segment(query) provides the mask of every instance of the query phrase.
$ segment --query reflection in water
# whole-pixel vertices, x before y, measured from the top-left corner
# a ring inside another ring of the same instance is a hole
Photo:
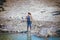
[[[27,40],[31,40],[31,32],[27,32]]]
[[[31,32],[26,33],[28,34],[23,33],[23,34],[18,33],[20,34],[0,34],[0,40],[60,40],[60,37],[50,37],[48,38],[38,37],[32,34],[31,36]]]

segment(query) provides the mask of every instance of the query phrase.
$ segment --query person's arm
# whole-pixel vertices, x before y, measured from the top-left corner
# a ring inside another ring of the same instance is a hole
[[[27,19],[27,15],[26,18],[24,19]]]
[[[28,21],[27,20],[27,15],[24,19],[24,22]]]
[[[33,17],[31,15],[31,21],[33,21]]]
[[[31,17],[31,21],[35,24],[36,24],[36,22],[32,16]]]

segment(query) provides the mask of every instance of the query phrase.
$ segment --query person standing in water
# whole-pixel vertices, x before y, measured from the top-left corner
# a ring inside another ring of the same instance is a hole
[[[29,11],[27,17],[26,15],[27,23],[27,31],[30,29],[31,30],[32,18],[32,16],[30,12]]]

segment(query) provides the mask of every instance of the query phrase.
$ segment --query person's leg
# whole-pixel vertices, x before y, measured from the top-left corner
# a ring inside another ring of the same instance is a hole
[[[27,32],[28,30],[28,23],[27,25]]]
[[[31,26],[32,22],[30,22],[30,29],[31,31]]]
[[[30,31],[31,29],[31,23],[30,25]]]
[[[31,22],[27,22],[27,31],[31,30],[31,25],[32,23]]]
[[[27,23],[27,32],[29,29],[29,23]]]
[[[29,31],[31,31],[31,21],[29,24]]]

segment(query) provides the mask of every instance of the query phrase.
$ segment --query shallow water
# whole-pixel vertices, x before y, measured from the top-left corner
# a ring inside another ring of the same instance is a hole
[[[38,37],[32,34],[28,33],[27,34],[23,33],[21,34],[0,34],[0,40],[60,40],[60,37],[52,37],[46,38]]]

